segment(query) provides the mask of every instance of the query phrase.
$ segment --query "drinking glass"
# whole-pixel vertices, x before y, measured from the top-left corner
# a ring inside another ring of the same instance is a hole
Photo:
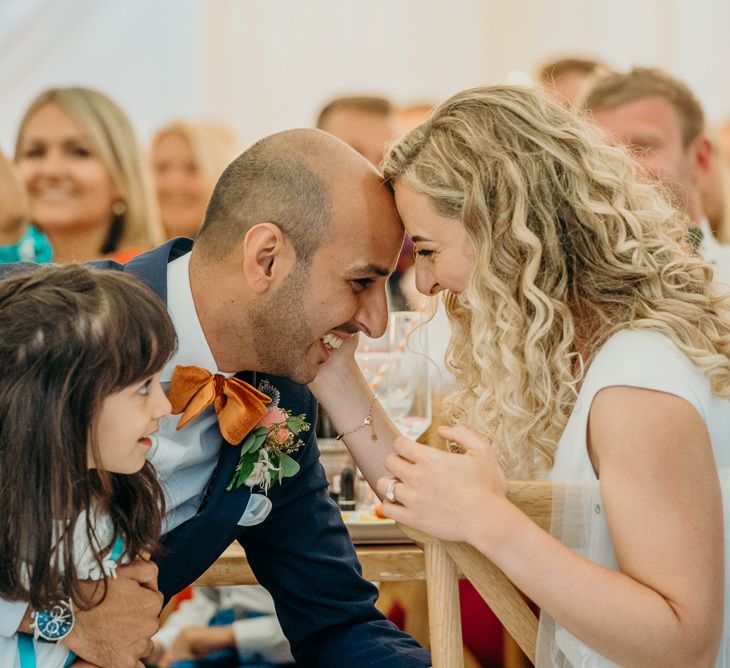
[[[391,312],[387,334],[377,339],[362,338],[356,354],[356,358],[370,386],[400,431],[411,439],[417,439],[431,422],[431,396],[428,370],[426,329],[420,326],[424,320],[419,312]]]

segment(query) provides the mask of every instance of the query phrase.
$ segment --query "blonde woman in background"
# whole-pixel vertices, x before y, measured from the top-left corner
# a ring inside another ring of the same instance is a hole
[[[104,94],[86,88],[72,87],[47,89],[32,102],[21,122],[16,145],[15,159],[28,191],[32,219],[49,238],[54,251],[54,261],[62,263],[107,258],[124,262],[137,253],[161,243],[164,239],[155,202],[151,196],[149,178],[130,122],[122,110]]]
[[[346,380],[350,364],[342,354],[337,370],[323,369],[315,382],[318,395],[340,432],[350,432],[369,413],[379,440],[370,442],[368,428],[356,430],[345,439],[368,476],[374,474],[376,453],[395,447],[377,487],[386,515],[444,540],[468,542],[489,558],[542,609],[538,666],[725,666],[727,646],[723,625],[723,505],[719,477],[726,481],[730,458],[730,301],[712,282],[712,268],[682,245],[686,222],[650,185],[637,182],[634,162],[584,121],[532,90],[513,87],[490,87],[461,92],[437,108],[431,118],[393,145],[383,164],[384,175],[394,187],[398,208],[416,249],[417,287],[426,295],[443,294],[453,331],[447,357],[458,388],[446,402],[448,426],[439,432],[460,453],[435,450],[396,436],[381,408],[372,409],[366,384]],[[535,524],[505,497],[505,478],[575,482],[584,495],[586,542],[575,552]]]
[[[234,134],[225,127],[208,123],[198,123],[178,121],[166,126],[157,132],[151,143],[151,163],[157,197],[163,225],[168,238],[181,236],[194,237],[203,221],[206,209],[216,181],[225,168],[236,155],[236,142]]]

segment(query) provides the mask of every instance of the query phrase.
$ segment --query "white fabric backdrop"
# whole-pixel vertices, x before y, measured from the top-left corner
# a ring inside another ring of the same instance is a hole
[[[0,0],[0,148],[11,151],[19,118],[31,98],[45,87],[77,83],[97,87],[115,98],[130,115],[144,141],[155,128],[174,117],[206,117],[230,122],[244,145],[278,129],[311,124],[320,106],[333,95],[361,92],[390,95],[398,103],[426,100],[438,101],[465,86],[525,79],[542,60],[568,54],[595,56],[618,68],[635,63],[661,66],[688,81],[703,101],[712,123],[730,116],[730,1],[717,0],[413,0],[81,0]]]

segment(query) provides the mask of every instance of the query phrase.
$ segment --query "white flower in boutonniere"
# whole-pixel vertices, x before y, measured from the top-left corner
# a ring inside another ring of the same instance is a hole
[[[271,483],[272,475],[271,471],[275,469],[271,462],[266,448],[261,448],[259,460],[255,462],[252,471],[246,479],[243,483],[250,487],[261,486],[266,493]]]
[[[295,475],[299,470],[299,464],[291,455],[305,445],[298,435],[309,430],[311,425],[306,421],[304,413],[295,417],[288,411],[279,406],[280,392],[265,380],[259,386],[258,390],[272,397],[272,401],[268,404],[267,411],[242,443],[240,458],[233,475],[226,488],[229,491],[244,484],[250,487],[261,487],[266,494],[273,483]]]

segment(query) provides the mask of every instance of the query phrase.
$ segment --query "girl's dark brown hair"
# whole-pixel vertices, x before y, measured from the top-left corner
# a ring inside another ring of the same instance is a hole
[[[0,281],[0,533],[0,596],[9,600],[22,600],[39,610],[69,596],[82,608],[92,605],[91,598],[83,594],[74,564],[73,528],[82,511],[86,511],[86,533],[99,568],[111,545],[101,544],[94,533],[93,518],[96,513],[108,514],[129,558],[157,549],[165,500],[154,469],[148,461],[137,474],[123,475],[88,468],[89,443],[99,462],[94,427],[105,397],[158,372],[172,355],[176,344],[175,333],[163,302],[138,280],[120,272],[71,265],[62,267],[43,267]]]

